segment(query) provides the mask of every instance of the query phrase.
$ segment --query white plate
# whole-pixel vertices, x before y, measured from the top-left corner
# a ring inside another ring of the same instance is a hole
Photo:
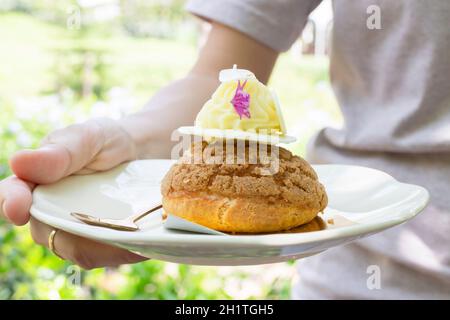
[[[269,263],[301,258],[316,254],[334,246],[341,245],[397,225],[411,219],[425,207],[429,198],[428,192],[422,187],[398,182],[390,176],[380,171],[363,167],[336,165],[320,165],[314,167],[326,189],[329,197],[329,205],[325,211],[324,219],[334,218],[335,224],[323,230],[304,233],[290,233],[259,235],[208,235],[168,230],[163,227],[160,212],[155,213],[140,221],[141,230],[134,232],[119,231],[86,225],[77,221],[68,214],[72,211],[83,212],[101,217],[120,218],[144,210],[152,203],[160,198],[160,181],[173,162],[169,160],[142,160],[128,163],[106,172],[83,176],[70,176],[55,184],[36,187],[33,196],[32,215],[39,220],[60,229],[85,237],[126,248],[151,258],[181,263],[211,265],[232,265]]]

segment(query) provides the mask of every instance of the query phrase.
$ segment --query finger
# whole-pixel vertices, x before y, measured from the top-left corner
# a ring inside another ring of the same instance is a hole
[[[54,132],[47,137],[42,148],[35,150],[25,150],[17,152],[10,160],[10,165],[13,172],[22,179],[36,183],[43,184],[54,182],[66,176],[79,170],[92,160],[101,149],[103,144],[104,138],[101,127],[95,124],[95,122],[88,122],[90,123],[74,125]]]
[[[16,175],[25,180],[40,184],[52,183],[68,175],[75,173],[90,173],[96,171],[109,169],[125,161],[136,159],[136,147],[131,137],[125,129],[115,121],[105,118],[91,120],[83,124],[74,125],[52,132],[43,142],[42,147],[36,150],[28,150],[20,151],[11,158],[10,163],[11,168]]]
[[[54,239],[54,245],[56,253],[64,259],[68,260],[78,265],[84,269],[91,269],[101,267],[113,267],[126,264],[141,262],[147,260],[147,258],[137,255],[126,250],[104,244],[84,238],[59,230],[58,230]],[[37,243],[48,247],[48,238],[53,228],[40,222],[35,219],[31,218],[31,231],[33,239]]]
[[[29,210],[32,203],[32,195],[31,193],[34,187],[34,184],[26,182],[14,176],[12,176],[0,182],[0,215],[16,225],[23,225],[27,223],[30,217]]]

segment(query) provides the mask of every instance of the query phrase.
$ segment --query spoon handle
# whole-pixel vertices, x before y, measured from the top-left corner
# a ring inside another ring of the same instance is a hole
[[[158,205],[153,207],[147,211],[142,213],[140,213],[130,217],[130,220],[133,220],[131,221],[136,222],[149,214],[163,207],[162,206],[161,204]]]

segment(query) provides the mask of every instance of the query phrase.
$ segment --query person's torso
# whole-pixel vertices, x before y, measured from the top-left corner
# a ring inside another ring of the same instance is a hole
[[[341,163],[367,166],[385,171],[403,182],[419,184],[427,188],[431,195],[431,203],[425,211],[408,223],[346,246],[339,247],[299,262],[300,282],[292,295],[297,298],[379,298],[383,299],[434,298],[450,299],[450,180],[450,1],[432,0],[428,1],[412,0],[387,1],[379,0],[340,0],[334,2],[334,20],[330,69],[333,87],[344,117],[344,127],[340,130],[328,128],[321,130],[309,145],[307,159],[313,163]],[[369,266],[378,267],[381,273],[381,290],[372,290],[367,285]],[[379,6],[381,29],[370,30],[367,26],[367,20],[374,12],[373,5]]]
[[[330,70],[333,87],[344,116],[345,128],[339,131],[331,130],[326,135],[333,144],[353,149],[401,152],[450,152],[450,1],[434,0],[425,1],[411,0],[386,1],[381,0],[340,0],[334,2],[334,13]]]

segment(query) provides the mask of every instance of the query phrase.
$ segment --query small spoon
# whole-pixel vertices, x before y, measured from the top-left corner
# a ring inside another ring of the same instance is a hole
[[[154,207],[143,213],[135,214],[123,219],[116,219],[100,218],[89,215],[83,213],[71,212],[71,216],[87,224],[102,227],[123,231],[133,231],[140,230],[136,222],[151,213],[163,207],[162,205],[158,205]]]

